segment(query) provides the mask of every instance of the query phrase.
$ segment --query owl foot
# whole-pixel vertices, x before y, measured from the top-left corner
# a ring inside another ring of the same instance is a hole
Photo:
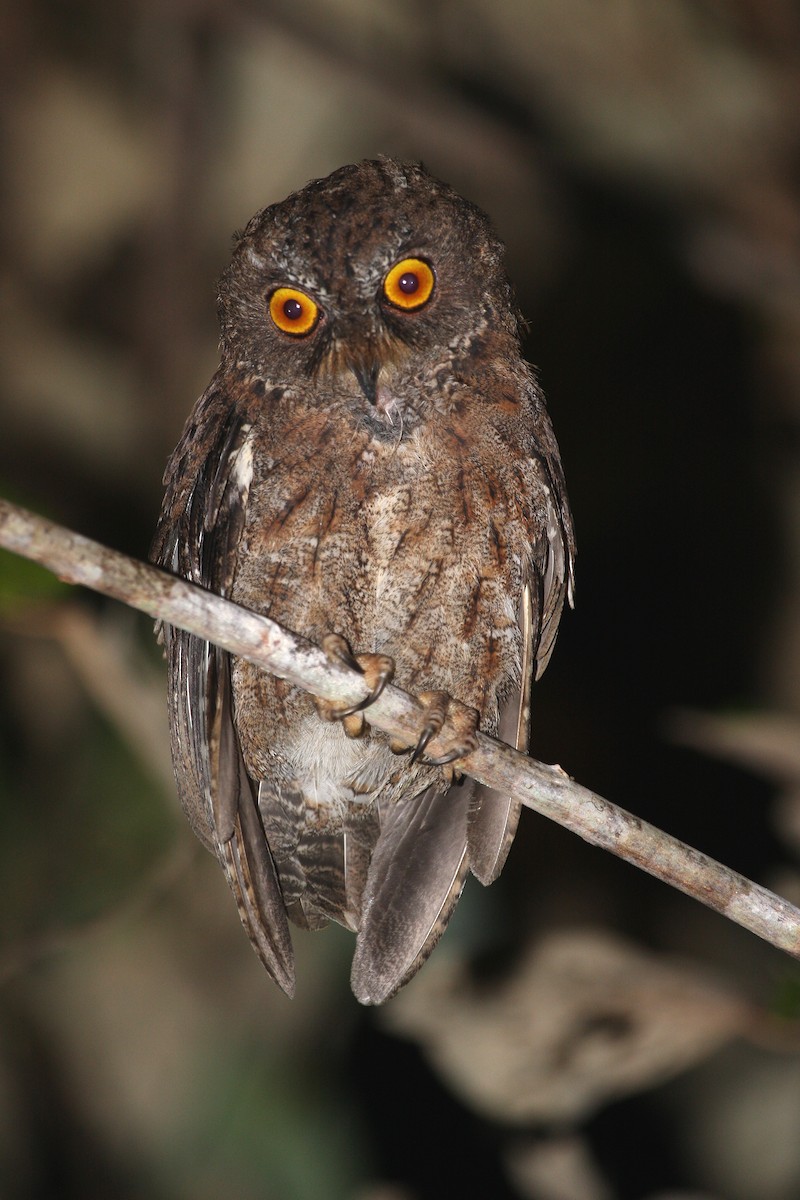
[[[363,735],[368,725],[362,712],[377,699],[393,676],[395,667],[394,660],[389,656],[372,653],[354,655],[345,639],[339,634],[329,634],[322,639],[321,646],[329,661],[338,665],[343,665],[360,673],[371,690],[364,700],[349,706],[341,706],[334,702],[315,697],[314,701],[320,717],[328,721],[341,721],[347,738],[357,738]]]
[[[477,711],[454,700],[445,692],[439,691],[420,692],[417,697],[422,709],[422,728],[412,754],[412,763],[422,762],[426,765],[443,767],[449,783],[453,781],[456,773],[449,765],[475,750],[479,715]],[[455,730],[454,735],[442,739],[438,738],[447,717]],[[430,742],[441,741],[442,753],[428,756],[425,752]],[[394,738],[389,747],[397,754],[412,748]]]

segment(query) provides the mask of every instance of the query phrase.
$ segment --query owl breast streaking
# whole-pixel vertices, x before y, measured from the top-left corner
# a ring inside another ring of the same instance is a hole
[[[356,713],[345,713],[179,629],[164,628],[169,669],[173,757],[182,804],[198,837],[218,856],[236,897],[242,922],[269,973],[289,995],[295,984],[288,920],[310,929],[335,919],[357,933],[351,984],[359,1001],[379,1004],[407,982],[430,952],[451,916],[469,870],[488,885],[501,871],[519,819],[519,805],[468,780],[456,782],[447,761],[469,748],[470,731],[445,754],[435,737],[451,696],[471,708],[482,730],[527,751],[530,683],[549,662],[565,597],[572,597],[574,538],[559,454],[541,392],[520,351],[518,320],[497,242],[484,215],[418,166],[382,159],[345,167],[255,215],[241,235],[220,285],[221,365],[192,413],[166,471],[166,494],[153,550],[154,561],[323,645],[329,653],[360,665],[375,696],[389,677],[422,700],[420,740],[408,755]]]

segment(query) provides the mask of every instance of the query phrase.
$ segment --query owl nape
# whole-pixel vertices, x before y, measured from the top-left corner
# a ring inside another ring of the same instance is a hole
[[[289,922],[314,930],[334,919],[356,933],[352,989],[362,1003],[384,1002],[415,974],[442,935],[470,872],[487,885],[501,872],[521,815],[518,802],[469,780],[456,782],[452,763],[472,747],[475,727],[527,751],[531,685],[549,662],[565,600],[572,601],[575,541],[558,449],[536,376],[521,356],[518,319],[498,242],[484,214],[418,166],[381,158],[342,168],[254,215],[240,236],[218,291],[221,364],[191,414],[165,473],[166,492],[152,552],[153,561],[305,636],[363,673],[370,695],[357,708],[327,704],[188,633],[165,626],[173,760],[181,803],[196,834],[219,859],[237,901],[242,922],[268,972],[290,996],[295,986]],[[421,701],[417,742],[402,747],[368,724],[368,707],[390,678]],[[457,737],[444,746],[439,736],[451,699],[461,718]]]

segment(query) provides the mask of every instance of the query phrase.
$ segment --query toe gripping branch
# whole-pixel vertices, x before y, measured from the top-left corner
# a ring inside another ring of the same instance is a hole
[[[389,744],[393,752],[399,754],[412,750],[411,763],[443,767],[451,778],[456,774],[448,766],[475,749],[479,714],[476,710],[453,700],[445,691],[423,691],[416,696],[420,709],[420,728],[416,742],[406,742],[394,737]],[[381,694],[394,675],[395,663],[390,656],[372,653],[354,655],[342,635],[332,633],[323,638],[321,646],[329,662],[359,671],[370,689],[368,696],[355,704],[346,706],[318,698],[314,702],[323,720],[342,722],[346,735],[351,738],[361,737],[368,726],[363,713]],[[433,756],[425,753],[430,742],[440,742]],[[442,738],[441,733],[448,718],[453,731]]]
[[[411,758],[412,764],[419,762],[425,765],[443,767],[449,782],[454,782],[456,773],[449,765],[475,750],[479,714],[476,710],[453,700],[445,691],[426,691],[418,694],[417,699],[421,712],[421,727]],[[396,753],[403,753],[411,749],[411,745],[394,738],[389,747]],[[439,742],[437,753],[428,756],[425,752],[430,742]],[[454,733],[442,737],[441,732],[448,717]]]
[[[445,766],[465,756],[475,749],[479,715],[477,711],[453,700],[445,691],[426,691],[419,694],[417,698],[423,708],[423,722],[419,738],[412,754],[412,762],[422,761],[428,765]],[[439,740],[442,744],[441,751],[432,756],[424,752],[431,740]],[[441,738],[441,731],[448,717],[454,734]]]
[[[381,694],[393,676],[395,668],[394,660],[386,655],[370,653],[354,655],[345,639],[340,634],[329,634],[321,641],[322,649],[331,663],[345,666],[360,673],[370,690],[364,699],[350,706],[341,706],[335,702],[316,698],[315,703],[320,716],[327,721],[341,721],[346,735],[351,738],[361,737],[368,726],[363,713]]]

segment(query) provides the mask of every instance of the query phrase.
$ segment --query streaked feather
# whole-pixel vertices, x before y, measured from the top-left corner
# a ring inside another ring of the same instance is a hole
[[[295,979],[294,958],[286,911],[272,858],[252,795],[248,798],[241,795],[234,835],[220,848],[219,856],[235,898],[242,923],[260,959],[270,975],[289,997],[294,993]]]
[[[521,812],[521,802],[504,793],[477,783],[469,820],[469,863],[472,873],[485,887],[495,881],[501,873],[515,836]],[[513,688],[501,711],[498,733],[499,739],[527,753],[530,730],[530,699],[533,670],[532,664],[536,649],[531,588],[527,582],[523,587],[519,615],[521,639],[521,671],[519,684]]]
[[[550,453],[538,457],[548,484],[545,495],[545,535],[540,546],[533,547],[531,574],[523,586],[519,609],[519,620],[521,647],[520,682],[511,691],[500,712],[498,738],[524,753],[529,752],[532,682],[543,674],[552,654],[565,599],[573,600],[575,546],[570,513],[558,455]],[[500,875],[515,835],[521,812],[521,803],[493,789],[478,784],[469,824],[469,855],[471,871],[486,887]]]
[[[288,994],[294,989],[294,958],[280,883],[255,802],[255,786],[247,772],[234,722],[229,655],[192,634],[166,626],[162,630],[171,678],[173,759],[182,804],[198,837],[218,856],[236,900],[243,926],[268,972]],[[235,406],[220,423],[213,406],[218,394],[215,380],[199,403],[197,420],[186,430],[166,476],[167,496],[152,551],[154,560],[223,595],[230,591],[245,517],[249,485],[248,471],[240,468],[239,460],[250,426]],[[186,478],[184,455],[197,453],[198,445],[204,451],[203,468]]]

